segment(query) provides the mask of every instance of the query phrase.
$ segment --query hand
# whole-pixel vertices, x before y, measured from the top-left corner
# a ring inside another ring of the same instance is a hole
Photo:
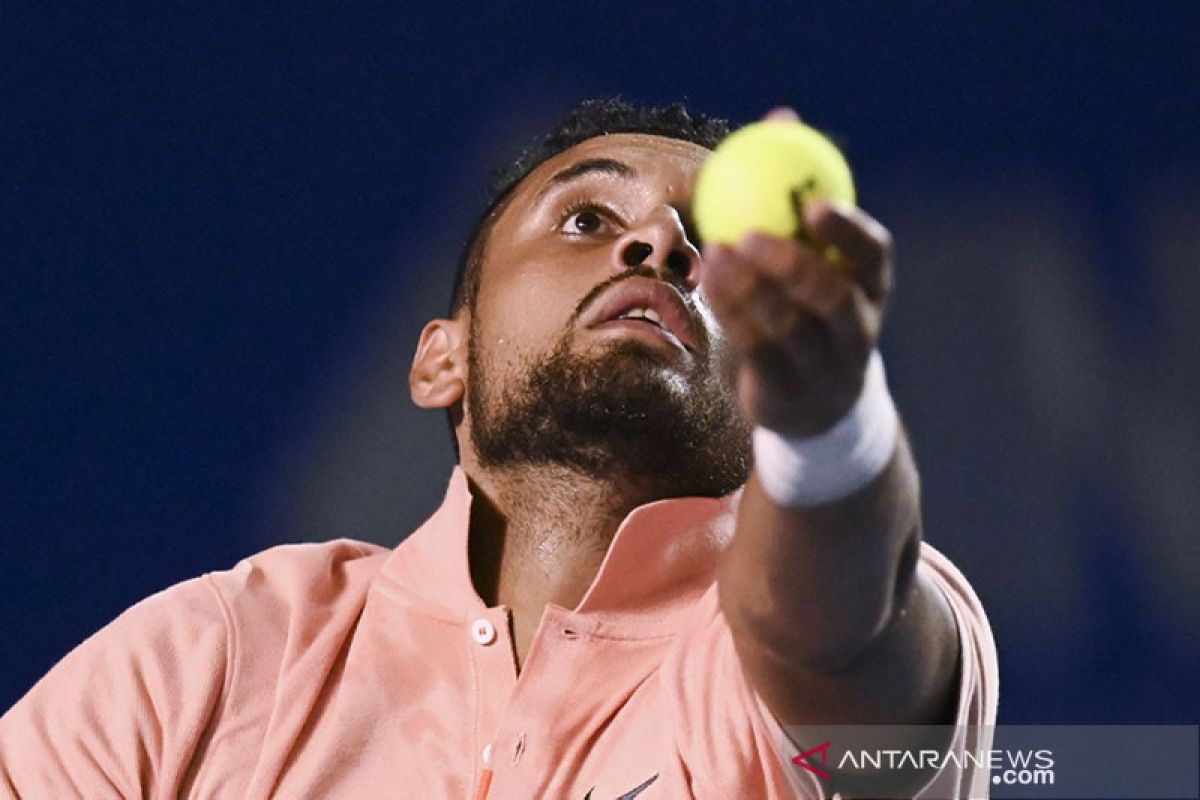
[[[877,342],[893,280],[892,238],[885,228],[858,208],[814,200],[805,205],[804,215],[809,241],[752,233],[734,247],[712,244],[704,247],[700,286],[734,351],[739,402],[748,420],[792,437],[816,436],[833,426],[852,408],[862,388],[867,361]],[[768,118],[795,118],[788,109],[772,111]]]

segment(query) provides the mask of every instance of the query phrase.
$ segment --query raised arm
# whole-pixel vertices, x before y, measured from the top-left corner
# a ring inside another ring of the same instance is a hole
[[[953,723],[958,654],[955,620],[943,595],[917,571],[921,537],[918,476],[908,444],[887,394],[876,346],[892,282],[892,247],[889,233],[859,209],[812,202],[805,213],[814,244],[753,234],[734,247],[709,246],[704,253],[703,289],[738,356],[738,393],[744,412],[756,426],[756,467],[742,496],[735,536],[720,565],[719,584],[722,604],[744,671],[775,717],[784,724],[827,725]],[[833,471],[831,487],[808,493],[795,465],[816,444],[812,478]],[[837,453],[848,437],[875,438],[851,446],[877,450],[875,467],[853,462],[862,453]],[[886,450],[879,451],[881,433],[891,414]]]

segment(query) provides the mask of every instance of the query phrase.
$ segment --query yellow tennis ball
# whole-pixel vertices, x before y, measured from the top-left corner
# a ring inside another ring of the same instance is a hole
[[[768,120],[747,125],[726,138],[705,161],[698,176],[693,197],[693,213],[702,241],[734,245],[751,231],[789,237],[803,233],[803,222],[800,211],[808,199],[821,198],[854,204],[855,190],[848,164],[839,150],[830,140],[813,128],[797,121]]]

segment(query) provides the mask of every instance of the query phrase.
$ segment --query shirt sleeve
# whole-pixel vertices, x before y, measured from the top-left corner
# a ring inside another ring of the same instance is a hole
[[[223,698],[230,648],[225,610],[208,577],[202,577],[177,585],[141,601],[69,653],[0,719],[0,798],[127,798],[177,795],[187,781],[193,755]]]
[[[755,796],[773,798],[825,798],[830,797],[817,776],[790,763],[801,751],[750,685],[740,665],[714,586],[700,601],[698,624],[682,637],[664,664],[664,679],[674,716],[677,745],[693,776],[694,797]],[[988,773],[971,767],[972,759],[961,759],[962,750],[987,749],[996,717],[998,697],[998,666],[994,641],[981,604],[964,577],[945,557],[924,543],[918,567],[946,597],[956,624],[961,652],[956,720],[958,728],[952,745],[961,758],[945,760],[942,768],[916,797],[988,797]]]
[[[963,753],[989,750],[997,715],[999,691],[999,672],[997,652],[991,629],[981,603],[964,576],[947,558],[924,542],[920,566],[942,592],[953,612],[960,644],[960,680],[955,724],[957,731],[951,747],[959,757],[945,760],[944,766],[917,797],[962,798],[986,798],[990,795],[989,771],[976,766],[976,760],[961,757]]]

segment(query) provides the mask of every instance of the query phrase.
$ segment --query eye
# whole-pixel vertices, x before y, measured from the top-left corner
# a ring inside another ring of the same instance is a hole
[[[603,222],[600,216],[597,212],[590,210],[586,210],[575,213],[572,217],[574,229],[582,233],[591,233],[599,230]]]
[[[575,236],[588,236],[602,233],[613,228],[619,221],[610,209],[589,201],[573,204],[564,210],[558,226],[559,231],[565,234]]]

